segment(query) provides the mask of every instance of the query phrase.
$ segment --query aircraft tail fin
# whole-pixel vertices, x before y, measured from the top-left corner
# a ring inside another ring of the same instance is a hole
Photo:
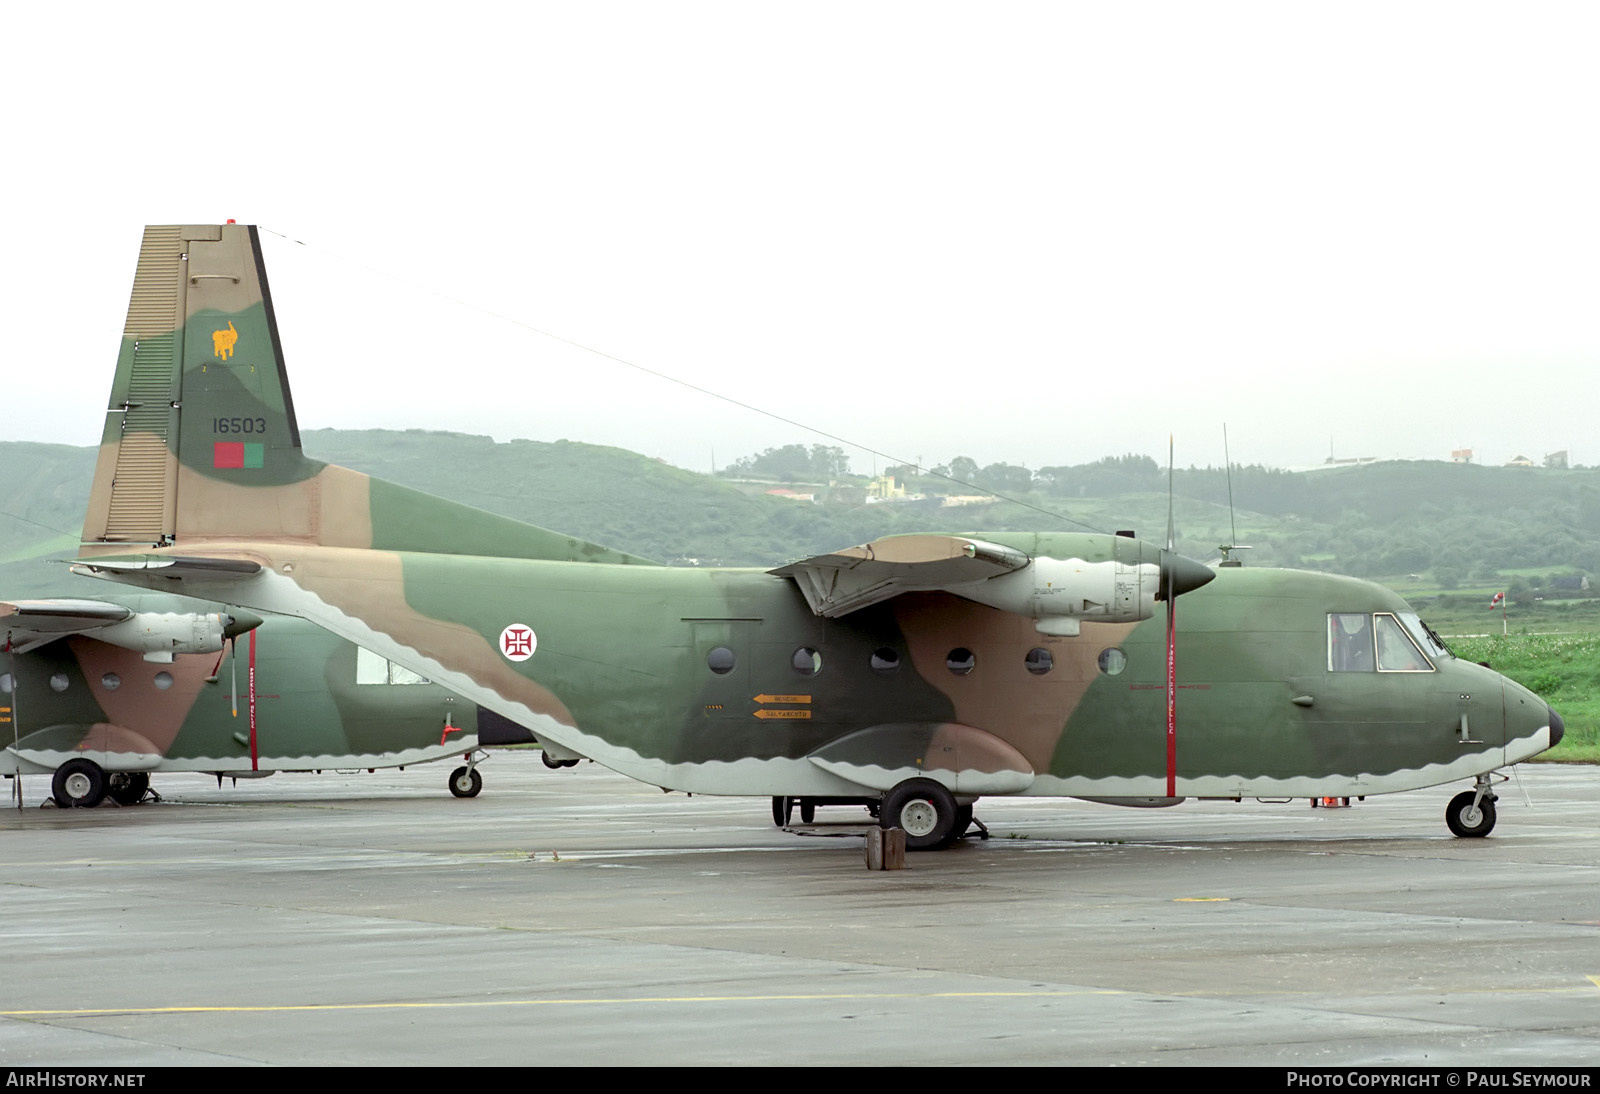
[[[306,481],[321,467],[302,455],[255,228],[232,225],[150,226],[144,232],[83,537],[85,544],[171,545],[180,529],[201,534],[222,530],[204,513],[182,511],[191,479],[198,477],[225,489]]]
[[[649,561],[307,458],[303,454],[257,228],[232,224],[151,226],[144,233],[83,533],[84,555],[207,542],[282,540],[327,546],[606,562]]]

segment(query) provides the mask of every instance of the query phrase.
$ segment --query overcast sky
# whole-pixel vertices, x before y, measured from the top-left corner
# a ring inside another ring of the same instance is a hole
[[[96,442],[143,224],[233,219],[260,225],[301,427],[415,427],[619,445],[702,470],[769,446],[833,442],[615,363],[608,354],[901,458],[1057,465],[1131,451],[1160,457],[1175,433],[1179,464],[1221,464],[1224,422],[1235,461],[1303,468],[1333,455],[1441,458],[1469,446],[1488,464],[1567,449],[1576,463],[1600,464],[1596,367],[1600,362],[1600,8],[1592,4],[654,3],[399,6],[166,4],[26,8],[8,14],[0,82],[6,108],[5,397],[0,439]],[[870,471],[875,457],[851,448],[853,469]]]

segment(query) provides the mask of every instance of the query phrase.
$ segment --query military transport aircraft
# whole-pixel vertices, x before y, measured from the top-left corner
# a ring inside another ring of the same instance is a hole
[[[458,797],[475,796],[483,784],[476,762],[480,745],[532,740],[527,731],[458,698],[427,679],[300,619],[261,617],[169,595],[130,593],[106,600],[44,599],[0,603],[0,773],[53,775],[52,795],[59,806],[96,806],[107,796],[129,806],[144,799],[153,773],[180,771],[255,778],[281,771],[394,767],[465,755],[468,763],[453,772],[447,784]]]
[[[1052,533],[892,537],[766,571],[670,568],[321,463],[303,455],[256,230],[234,224],[146,229],[76,571],[304,618],[531,730],[555,756],[583,756],[660,787],[702,793],[804,798],[878,798],[881,824],[905,829],[910,848],[942,848],[964,833],[980,795],[1057,795],[1145,806],[1202,798],[1361,796],[1476,779],[1446,810],[1457,835],[1484,835],[1494,823],[1492,772],[1548,749],[1562,734],[1562,720],[1533,693],[1484,667],[1456,659],[1393,592],[1353,578],[1269,568],[1207,568],[1152,542],[1122,535]]]

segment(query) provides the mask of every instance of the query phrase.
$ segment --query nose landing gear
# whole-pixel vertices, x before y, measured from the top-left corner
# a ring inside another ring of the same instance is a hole
[[[1492,792],[1490,775],[1478,775],[1475,788],[1461,793],[1452,798],[1446,810],[1445,819],[1450,831],[1458,837],[1475,838],[1487,836],[1494,828],[1497,818],[1494,804],[1498,797]]]

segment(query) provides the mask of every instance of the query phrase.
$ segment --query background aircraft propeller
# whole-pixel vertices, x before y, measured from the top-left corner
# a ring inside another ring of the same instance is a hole
[[[1215,572],[1204,564],[1176,553],[1173,487],[1173,441],[1169,436],[1169,501],[1166,545],[1161,554],[1160,574],[1156,599],[1166,602],[1167,608],[1166,685],[1166,797],[1176,797],[1176,625],[1175,604],[1177,596],[1198,588],[1215,578]]]

